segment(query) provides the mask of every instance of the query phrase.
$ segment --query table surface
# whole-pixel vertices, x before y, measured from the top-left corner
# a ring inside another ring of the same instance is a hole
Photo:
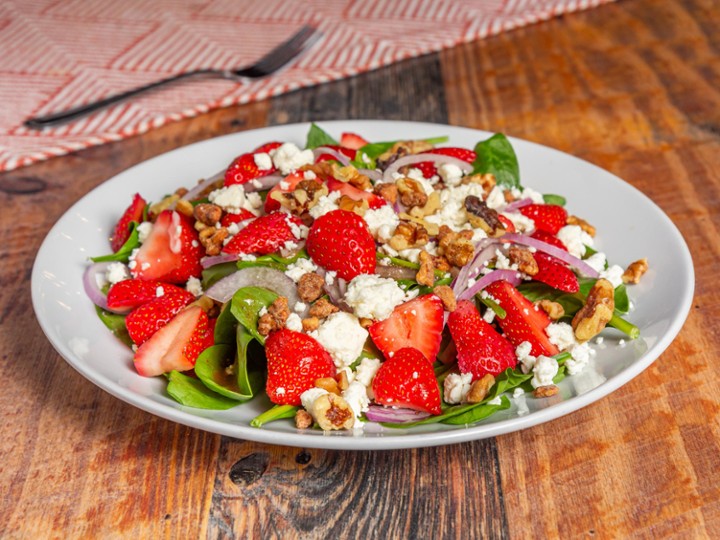
[[[716,366],[720,351],[720,296],[713,273],[718,266],[720,213],[720,5],[716,0],[622,0],[350,79],[292,93],[268,101],[216,111],[136,137],[0,175],[0,229],[2,233],[0,287],[2,398],[0,537],[301,537],[356,536],[411,538],[478,537],[717,537],[720,527],[720,380]],[[691,247],[697,279],[695,300],[684,328],[666,352],[641,375],[605,399],[551,423],[496,438],[444,447],[397,451],[346,452],[272,446],[218,436],[157,418],[119,401],[82,378],[52,349],[35,320],[30,301],[30,270],[39,245],[54,222],[83,194],[127,167],[168,150],[217,135],[274,124],[345,118],[378,118],[448,123],[504,132],[568,152],[607,169],[643,191],[671,217]]]

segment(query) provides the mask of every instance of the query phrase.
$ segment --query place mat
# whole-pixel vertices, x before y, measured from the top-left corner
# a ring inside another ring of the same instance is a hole
[[[242,0],[4,0],[0,5],[0,159],[0,171],[6,171],[96,145],[136,135],[165,124],[226,106],[260,100],[296,89],[341,79],[400,61],[492,35],[563,14],[600,5],[613,0]],[[246,83],[206,79],[175,85],[62,126],[35,131],[21,125],[27,117],[55,112],[184,71],[209,67],[228,69],[250,64],[298,30],[305,23],[320,28],[324,37],[289,67],[270,77]]]

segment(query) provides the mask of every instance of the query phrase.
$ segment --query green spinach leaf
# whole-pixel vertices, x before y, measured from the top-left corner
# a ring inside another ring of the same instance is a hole
[[[125,315],[116,314],[106,311],[95,305],[96,313],[105,326],[119,339],[128,347],[132,347],[133,342],[128,333],[125,323]]]
[[[168,376],[167,392],[174,399],[183,405],[190,407],[197,408],[215,410],[225,410],[237,406],[239,402],[216,393],[211,390],[199,380],[173,370]]]
[[[335,146],[339,144],[336,140],[321,128],[314,123],[312,123],[307,135],[306,148],[313,149],[323,146]]]
[[[566,198],[560,195],[554,194],[543,194],[543,199],[546,204],[549,204],[561,206],[566,206]]]
[[[134,221],[130,223],[130,235],[126,241],[117,252],[107,255],[95,257],[91,257],[92,262],[128,262],[133,250],[140,246],[139,238],[139,234],[137,230],[138,223]]]
[[[279,295],[269,290],[258,287],[245,287],[237,290],[231,301],[231,309],[232,313],[239,323],[256,339],[263,345],[266,339],[257,332],[258,312],[264,307],[268,307]]]
[[[250,422],[250,425],[257,428],[262,427],[264,424],[281,419],[293,418],[299,408],[298,406],[286,405],[275,405],[270,409],[259,415]]]
[[[520,184],[519,167],[517,158],[513,148],[508,139],[502,133],[497,133],[488,139],[480,142],[475,146],[476,158],[473,164],[473,174],[483,173],[492,173],[495,177],[498,185],[507,188],[520,188]]]

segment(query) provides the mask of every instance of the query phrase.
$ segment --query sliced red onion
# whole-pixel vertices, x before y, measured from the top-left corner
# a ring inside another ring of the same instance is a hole
[[[575,268],[582,274],[587,277],[598,278],[600,273],[582,260],[555,246],[529,236],[515,233],[507,233],[502,236],[502,240],[507,240],[516,243],[520,243],[546,253],[561,260],[571,266]]]
[[[220,280],[209,288],[205,294],[216,301],[224,303],[230,300],[237,290],[244,287],[253,286],[266,288],[288,299],[288,305],[292,308],[299,300],[295,283],[281,271],[266,267],[253,267],[240,270]]]
[[[98,275],[103,275],[103,279],[108,267],[113,263],[109,262],[102,262],[89,265],[83,273],[83,286],[86,294],[94,304],[103,309],[115,313],[126,313],[130,310],[120,311],[110,309],[107,304],[107,296],[102,292],[100,283],[98,281]]]
[[[405,156],[398,159],[389,166],[383,173],[383,182],[394,182],[393,174],[403,167],[423,162],[432,162],[436,165],[447,163],[456,165],[466,174],[472,171],[473,165],[460,159],[440,154],[426,153],[421,153]]]
[[[263,176],[242,184],[243,188],[246,193],[268,190],[283,181],[284,177],[278,174],[270,174],[272,175]]]
[[[324,154],[332,155],[334,159],[346,166],[351,162],[348,157],[332,148],[322,146],[314,149],[313,152],[316,161],[318,157]]]
[[[207,256],[201,259],[201,264],[204,269],[220,264],[228,262],[233,262],[239,260],[241,255],[240,253],[225,253],[215,256]]]
[[[395,423],[401,423],[417,421],[429,417],[429,413],[406,408],[394,408],[371,404],[365,414],[368,420],[372,422]]]
[[[222,169],[224,170],[219,171],[205,180],[203,180],[185,194],[181,199],[189,201],[199,198],[198,196],[217,182],[223,179],[225,175],[226,169]]]
[[[496,248],[499,242],[497,240],[485,238],[479,241],[475,249],[475,254],[473,260],[469,263],[462,267],[459,273],[453,281],[452,285],[453,291],[456,295],[460,294],[467,286],[467,282],[474,270],[478,270],[495,255]]]
[[[532,199],[528,198],[523,198],[525,199],[520,199],[512,202],[506,205],[503,211],[510,212],[517,210],[523,207],[533,203]]]
[[[380,171],[376,170],[366,169],[363,168],[358,170],[359,173],[366,176],[371,180],[375,182],[381,180],[382,178],[382,174]]]
[[[514,286],[518,285],[522,282],[519,271],[515,270],[503,270],[496,270],[484,276],[457,296],[457,300],[470,299],[489,285],[497,281],[504,280],[509,282]]]
[[[415,279],[417,271],[411,268],[404,267],[393,265],[386,265],[378,264],[376,268],[375,274],[381,277],[389,278],[397,280],[400,279]]]

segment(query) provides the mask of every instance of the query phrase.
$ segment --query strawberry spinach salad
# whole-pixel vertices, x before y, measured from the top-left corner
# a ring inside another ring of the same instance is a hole
[[[606,255],[593,249],[594,227],[581,218],[568,213],[562,196],[539,193],[521,184],[517,159],[508,138],[498,133],[471,149],[443,145],[445,139],[370,142],[355,133],[342,133],[339,141],[313,123],[303,149],[288,141],[270,141],[240,155],[218,174],[150,203],[136,193],[110,236],[111,254],[95,258],[84,274],[84,286],[104,324],[133,350],[133,366],[142,377],[166,376],[168,395],[187,407],[223,410],[253,399],[268,399],[268,409],[251,422],[255,428],[276,420],[293,418],[297,429],[356,430],[371,422],[405,428],[424,423],[472,424],[511,406],[511,398],[553,399],[561,378],[581,372],[591,360],[607,326],[636,339],[640,331],[624,317],[631,309],[625,285],[637,283],[648,266],[643,258],[625,268],[607,264]]]

